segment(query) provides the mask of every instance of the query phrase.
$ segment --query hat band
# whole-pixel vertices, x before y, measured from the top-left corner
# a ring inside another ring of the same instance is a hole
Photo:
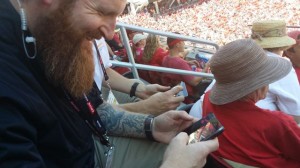
[[[262,38],[271,37],[282,37],[287,35],[286,32],[286,28],[284,27],[279,27],[274,29],[273,29],[263,32],[256,32],[256,31],[252,29],[252,33],[251,38],[254,39],[259,39],[261,42]]]
[[[175,40],[169,43],[168,45],[171,47],[178,43],[182,41],[183,40],[177,39],[175,39]]]

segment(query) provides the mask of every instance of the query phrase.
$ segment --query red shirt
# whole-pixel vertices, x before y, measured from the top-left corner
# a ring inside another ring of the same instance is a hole
[[[162,66],[162,63],[165,56],[169,55],[169,52],[159,47],[159,48],[156,49],[153,55],[151,60],[150,60],[148,64],[150,65],[161,66]]]
[[[178,84],[182,81],[185,82],[189,97],[190,96],[196,95],[195,94],[193,91],[193,86],[189,85],[189,81],[193,80],[194,76],[190,75],[184,75],[167,73],[163,73],[162,76],[162,81],[163,85],[168,86],[174,86]],[[175,68],[176,69],[188,70],[192,71],[191,67],[185,60],[180,57],[173,57],[168,56],[164,57],[162,64],[163,67]],[[185,102],[186,103],[192,103],[195,101],[186,99]]]
[[[144,64],[156,66],[162,66],[162,62],[165,56],[166,56],[170,53],[169,52],[159,47],[160,48],[157,48],[153,54],[152,58],[149,62],[145,62],[141,60],[142,62],[140,63]],[[139,73],[141,72],[141,77],[150,83],[155,84],[159,84],[163,85],[162,80],[161,72],[151,71],[146,71],[140,70]]]
[[[293,168],[300,167],[300,130],[293,118],[279,111],[272,111],[261,109],[255,105],[255,102],[237,101],[223,105],[215,105],[209,102],[209,96],[210,92],[206,92],[204,99],[203,110],[203,116],[209,112],[213,112],[225,128],[224,132],[218,138],[220,146],[216,154],[217,155],[230,160],[251,166],[262,167],[280,167]]]

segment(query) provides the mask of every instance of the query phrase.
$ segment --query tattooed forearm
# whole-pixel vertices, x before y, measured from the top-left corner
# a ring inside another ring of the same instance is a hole
[[[136,137],[140,138],[145,137],[144,128],[144,122],[147,115],[139,114],[135,113],[131,113],[123,111],[116,111],[111,105],[107,103],[104,103],[97,108],[97,112],[100,116],[101,120],[104,124],[105,125],[109,135],[123,136],[130,137]]]

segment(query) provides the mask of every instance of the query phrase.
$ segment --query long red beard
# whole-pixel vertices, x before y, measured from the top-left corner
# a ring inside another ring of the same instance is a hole
[[[37,23],[33,32],[37,40],[38,48],[42,56],[42,60],[45,70],[46,75],[49,81],[56,86],[61,86],[73,96],[78,98],[83,96],[83,94],[89,92],[91,89],[93,84],[94,66],[92,51],[92,46],[91,42],[86,40],[83,32],[78,31],[74,28],[75,26],[70,23],[70,16],[72,5],[70,2],[65,2],[61,4],[59,9],[56,10],[47,16],[40,18]]]

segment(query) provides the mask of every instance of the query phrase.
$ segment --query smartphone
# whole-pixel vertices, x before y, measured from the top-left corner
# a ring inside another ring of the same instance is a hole
[[[181,87],[182,85],[183,90],[178,93],[177,96],[182,96],[187,97],[188,95],[187,89],[185,83],[186,82],[181,81],[180,84]]]
[[[195,143],[196,142],[209,140],[214,138],[221,134],[224,130],[224,128],[222,124],[218,121],[216,117],[213,113],[209,113],[209,114],[198,121],[183,131],[186,132],[189,136],[189,144]]]

